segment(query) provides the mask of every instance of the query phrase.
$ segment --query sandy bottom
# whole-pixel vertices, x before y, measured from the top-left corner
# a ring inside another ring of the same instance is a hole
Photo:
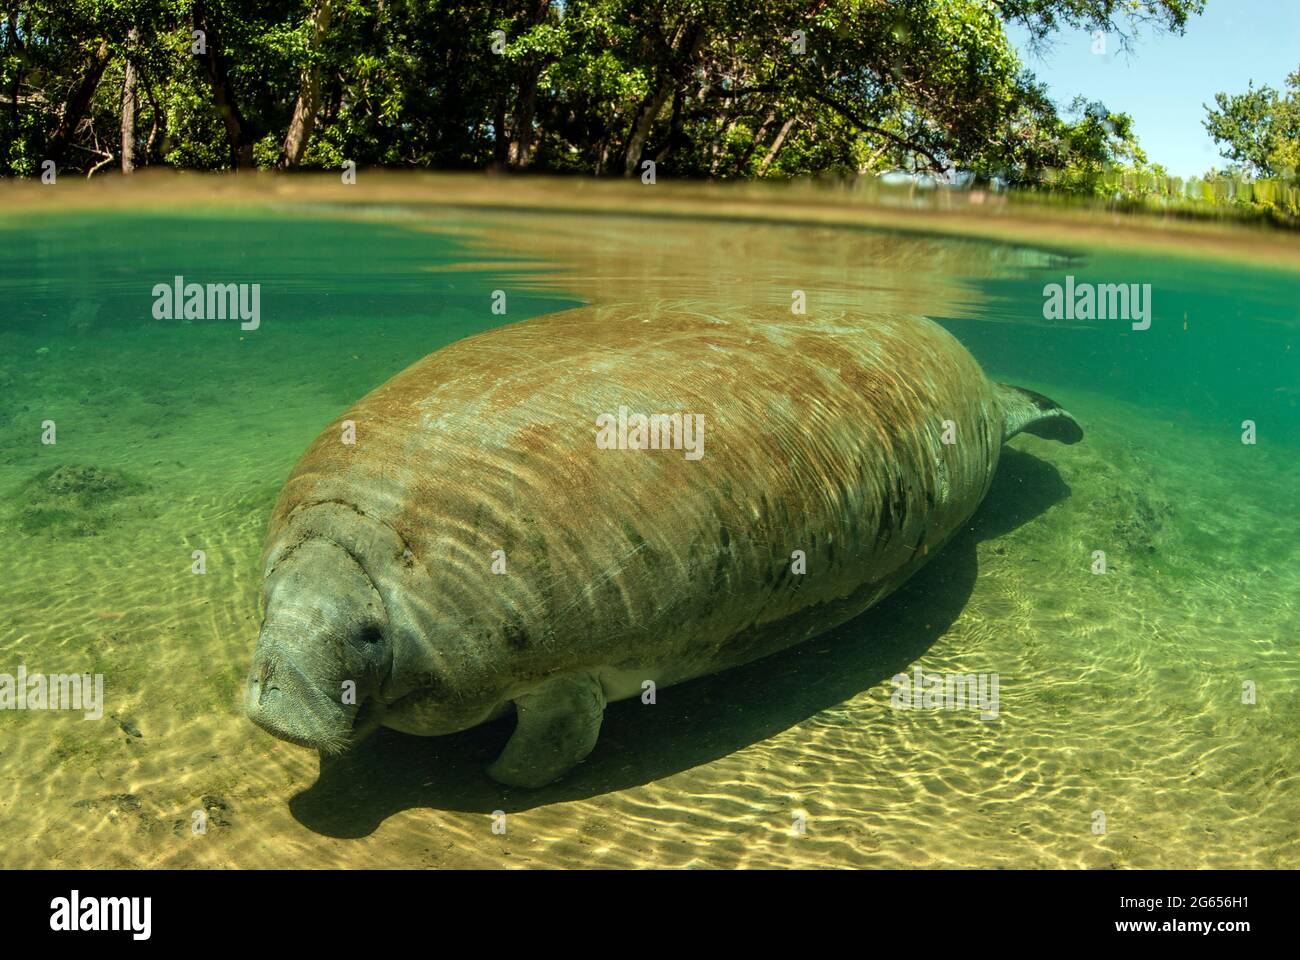
[[[1243,445],[1233,430],[1212,431],[1141,401],[1073,387],[1062,398],[1087,428],[1087,441],[1069,448],[1027,435],[1010,443],[990,496],[967,530],[894,598],[833,634],[746,668],[663,691],[653,707],[627,701],[610,707],[597,751],[566,781],[540,791],[503,790],[482,772],[508,736],[510,720],[438,740],[383,732],[323,769],[317,755],[271,739],[239,716],[237,702],[258,626],[259,557],[266,521],[280,483],[307,442],[358,390],[328,375],[348,361],[364,364],[371,384],[457,333],[443,326],[427,345],[355,332],[347,343],[303,329],[288,354],[220,326],[145,325],[94,336],[4,334],[0,387],[19,400],[0,422],[1,670],[103,673],[108,708],[98,723],[64,711],[0,711],[0,862],[5,867],[1171,867],[1300,867],[1300,581],[1295,450]],[[667,232],[613,221],[475,217],[485,289],[496,283],[495,250],[549,262],[557,269],[511,282],[588,298],[785,297],[799,285],[828,301],[953,316],[976,289],[953,278],[994,276],[1045,255],[814,229],[708,226]],[[24,530],[22,486],[41,470],[62,463],[91,464],[141,479],[147,490],[117,499],[90,529]],[[914,670],[999,675],[1001,708],[995,720],[967,711],[892,708],[893,676]],[[400,228],[464,233],[470,226],[427,214]],[[1053,396],[1061,391],[1027,370],[990,371]],[[35,440],[46,417],[59,423],[59,444],[44,448]],[[206,575],[191,574],[192,550],[206,551]],[[1094,550],[1106,551],[1107,573],[1092,572]],[[207,832],[190,829],[201,809]]]

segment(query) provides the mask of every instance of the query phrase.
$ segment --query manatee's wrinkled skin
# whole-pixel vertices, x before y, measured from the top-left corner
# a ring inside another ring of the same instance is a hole
[[[1072,418],[1046,397],[991,383],[968,352],[938,324],[905,316],[807,318],[774,309],[769,315],[701,313],[666,302],[578,309],[492,330],[433,353],[371,392],[326,429],[298,462],[274,509],[265,550],[265,617],[245,701],[251,718],[277,736],[327,751],[342,750],[378,723],[423,736],[455,733],[515,708],[517,731],[490,773],[506,783],[537,787],[561,775],[592,750],[605,703],[740,664],[806,640],[857,615],[897,588],[962,526],[988,492],[1004,438],[1025,427],[1072,443],[1082,435]],[[623,406],[634,413],[703,414],[705,455],[693,461],[680,450],[600,449],[596,419]],[[795,550],[806,555],[806,573],[793,572]],[[345,421],[355,423],[355,445],[343,442]]]

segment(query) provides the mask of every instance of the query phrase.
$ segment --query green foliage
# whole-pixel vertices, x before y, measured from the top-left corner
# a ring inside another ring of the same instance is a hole
[[[135,162],[210,170],[244,166],[336,169],[349,159],[361,166],[523,170],[633,176],[651,159],[662,176],[728,179],[838,173],[858,176],[895,168],[938,171],[960,166],[983,177],[1094,193],[1112,169],[1146,169],[1127,116],[1079,101],[1063,117],[1019,60],[1005,33],[1007,22],[1020,23],[1041,39],[1063,25],[1123,33],[1139,24],[1177,31],[1204,6],[1201,0],[663,0],[495,0],[492,4],[422,0],[25,0],[0,7],[0,128],[4,143],[0,172],[30,176],[54,153],[61,171],[111,169],[120,157],[123,91],[129,62],[136,78]],[[202,29],[208,49],[194,53],[195,29]],[[295,129],[307,148],[289,151]],[[86,69],[104,49],[100,72]],[[77,93],[92,93],[79,110]]]
[[[1207,117],[1203,125],[1221,147],[1223,156],[1235,164],[1235,172],[1254,177],[1278,177],[1294,180],[1300,167],[1300,69],[1287,77],[1287,89],[1283,94],[1266,85],[1257,89],[1250,85],[1245,93],[1233,95],[1222,92],[1215,94],[1216,108],[1206,107]]]

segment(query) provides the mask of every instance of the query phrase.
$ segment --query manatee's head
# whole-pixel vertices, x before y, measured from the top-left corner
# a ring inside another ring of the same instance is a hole
[[[339,753],[352,744],[367,712],[376,709],[372,701],[391,669],[391,647],[387,639],[388,622],[382,599],[361,565],[349,552],[326,538],[309,538],[283,554],[268,574],[265,586],[265,615],[245,694],[245,712],[257,725],[281,739],[328,753]]]

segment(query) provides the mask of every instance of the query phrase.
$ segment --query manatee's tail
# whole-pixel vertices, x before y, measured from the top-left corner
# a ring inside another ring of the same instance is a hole
[[[1078,443],[1083,437],[1083,431],[1073,416],[1054,401],[1034,391],[1006,384],[994,384],[994,390],[1003,411],[1003,441],[1023,431],[1068,444]]]

